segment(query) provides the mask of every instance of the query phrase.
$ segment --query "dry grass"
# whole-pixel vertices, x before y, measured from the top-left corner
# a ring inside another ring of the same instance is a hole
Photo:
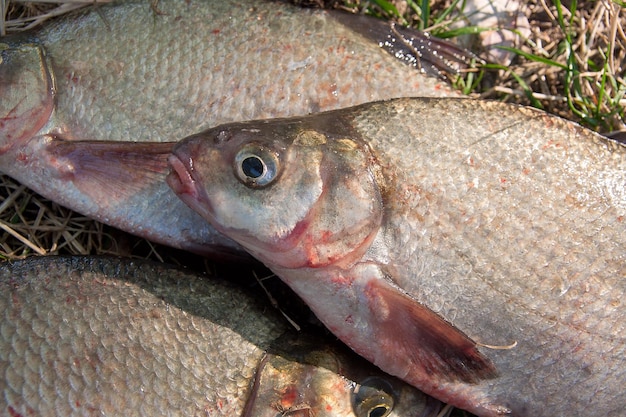
[[[15,0],[0,0],[3,12],[0,18],[0,35],[31,29],[40,25],[49,19],[66,14],[74,10],[97,3],[105,3],[113,0],[72,0],[64,1],[40,0],[35,2]]]
[[[519,50],[519,57],[515,65],[502,71],[503,75],[482,96],[495,97],[543,108],[547,111],[577,121],[586,126],[601,132],[624,129],[624,113],[626,85],[624,78],[624,70],[626,62],[626,39],[622,27],[626,27],[626,15],[617,3],[606,1],[582,2],[573,14],[567,8],[554,5],[549,6],[543,1],[529,3],[527,14],[530,22],[532,34]]]
[[[46,199],[31,191],[5,175],[0,175],[0,182],[0,253],[0,259],[20,259],[34,254],[41,255],[60,254],[87,255],[91,254],[148,257],[163,261],[163,257],[156,251],[158,246],[92,220]]]
[[[604,0],[589,2],[570,2],[568,8],[559,1],[532,0],[520,2],[519,13],[526,15],[532,32],[527,38],[521,37],[519,46],[511,50],[514,58],[510,65],[486,65],[480,73],[467,75],[458,81],[458,86],[467,93],[475,96],[512,102],[533,106],[575,121],[600,132],[626,129],[624,124],[626,51],[626,11],[623,3]],[[389,2],[385,0],[372,0],[376,5],[367,9],[370,13],[395,20],[425,30],[442,37],[448,37],[478,33],[487,28],[469,26],[467,16],[460,9],[465,5],[463,1],[439,0],[425,2],[414,0],[402,0]],[[471,50],[481,54],[481,44],[476,41],[469,46]],[[521,32],[511,23],[500,28],[513,32]],[[362,8],[361,2],[355,1],[353,7]]]

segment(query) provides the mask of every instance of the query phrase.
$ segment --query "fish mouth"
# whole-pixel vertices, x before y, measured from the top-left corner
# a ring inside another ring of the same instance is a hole
[[[167,160],[170,171],[165,179],[167,183],[177,195],[181,197],[184,195],[196,196],[197,195],[195,182],[190,171],[179,156],[172,154],[168,156]]]
[[[178,152],[168,156],[167,160],[170,171],[166,178],[166,182],[178,197],[193,210],[200,214],[203,218],[210,222],[212,218],[212,213],[211,204],[205,193],[193,176],[193,162],[190,156],[179,154]]]

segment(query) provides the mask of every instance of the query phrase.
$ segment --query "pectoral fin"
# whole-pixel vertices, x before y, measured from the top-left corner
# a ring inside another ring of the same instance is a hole
[[[51,164],[55,165],[60,175],[71,181],[83,192],[88,195],[101,194],[110,197],[121,198],[130,197],[154,183],[163,182],[168,171],[167,158],[175,143],[108,142],[104,141],[67,141],[59,139],[53,139],[47,146],[48,155]]]
[[[392,357],[403,358],[408,365],[407,373],[417,373],[417,379],[440,381],[475,383],[481,380],[495,377],[497,373],[493,363],[478,350],[475,342],[462,332],[430,309],[416,301],[387,282],[377,279],[368,282],[365,289],[373,316],[378,322],[377,340],[385,345],[384,349],[392,353]]]

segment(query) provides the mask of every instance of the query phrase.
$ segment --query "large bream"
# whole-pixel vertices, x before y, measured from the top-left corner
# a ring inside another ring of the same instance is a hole
[[[482,416],[509,414],[514,416],[623,415],[626,405],[624,383],[626,376],[626,250],[626,147],[574,124],[536,110],[500,103],[458,99],[423,99],[415,98],[373,103],[307,117],[222,125],[181,141],[170,160],[173,171],[168,181],[181,198],[221,231],[240,243],[290,285],[335,335],[378,366],[438,398]]]

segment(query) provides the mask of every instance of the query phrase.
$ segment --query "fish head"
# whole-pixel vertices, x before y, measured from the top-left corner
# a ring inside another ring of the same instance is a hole
[[[298,334],[297,336],[287,335],[276,340],[281,347],[270,349],[259,365],[244,412],[242,417],[273,417],[279,415],[310,417],[435,417],[443,406],[440,402],[397,378],[389,376],[355,355],[344,346],[322,337],[316,337],[311,334]]]
[[[54,106],[54,82],[44,50],[36,41],[23,37],[0,37],[0,90],[2,98],[0,102],[0,155],[34,136],[50,119]]]
[[[290,268],[324,266],[330,264],[350,263],[363,255],[381,225],[383,211],[379,180],[372,154],[365,143],[354,138],[348,125],[335,113],[332,120],[325,120],[323,116],[238,123],[220,126],[186,138],[177,145],[169,159],[171,171],[167,183],[190,207],[198,212],[217,229],[237,241],[256,257],[268,265]]]

